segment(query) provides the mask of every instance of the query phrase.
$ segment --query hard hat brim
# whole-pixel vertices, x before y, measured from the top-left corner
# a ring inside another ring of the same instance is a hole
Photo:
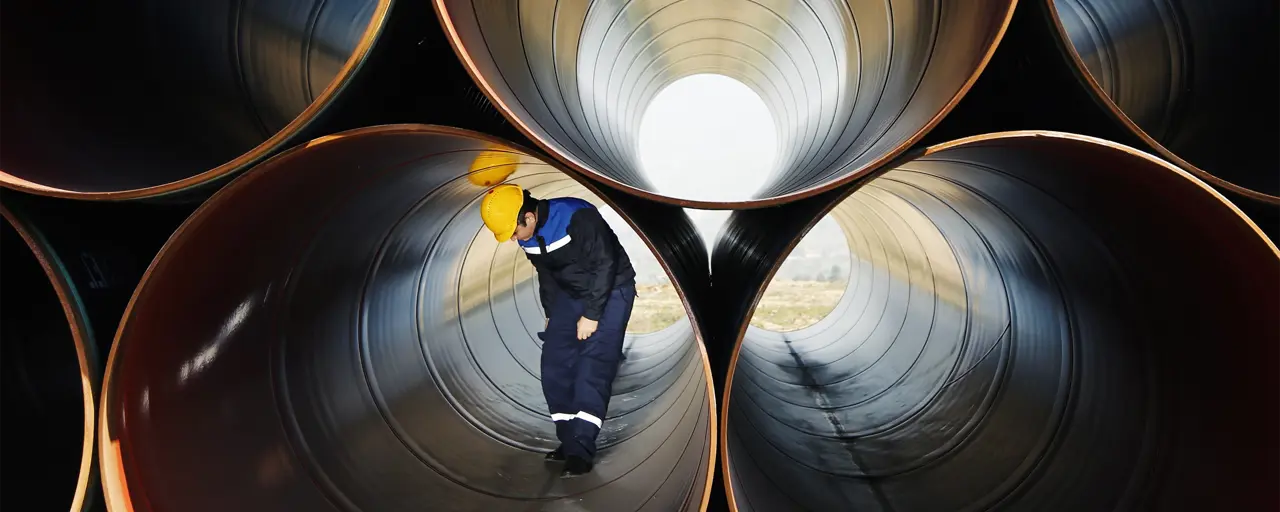
[[[502,233],[494,232],[495,239],[499,242],[505,242],[510,240],[514,235],[515,229],[514,225],[509,229],[505,229]]]

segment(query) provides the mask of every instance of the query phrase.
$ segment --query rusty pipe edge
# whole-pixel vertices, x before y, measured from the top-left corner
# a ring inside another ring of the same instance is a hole
[[[1196,177],[1157,157],[1106,140],[1062,133],[1029,131],[986,134],[915,151],[859,186],[784,207],[735,212],[713,252],[714,289],[724,305],[709,332],[719,343],[711,352],[721,400],[722,474],[733,510],[946,510],[1004,508],[1036,510],[1186,510],[1275,508],[1280,444],[1279,390],[1274,381],[1280,361],[1280,251],[1232,203]],[[853,258],[848,287],[832,314],[808,329],[782,334],[748,325],[766,285],[807,230],[827,214],[843,226]]]
[[[650,204],[641,213],[570,174],[500,139],[454,128],[388,124],[317,139],[272,158],[225,186],[183,224],[156,257],[127,308],[108,361],[101,413],[102,472],[109,510],[417,510],[438,508],[492,510],[575,504],[589,509],[704,510],[714,468],[717,411],[695,303],[706,302],[707,252],[680,209]],[[654,334],[630,336],[601,439],[601,456],[591,477],[562,481],[541,456],[557,445],[538,382],[538,331],[544,327],[532,268],[512,244],[498,245],[479,220],[478,200],[487,188],[501,181],[521,184],[537,195],[575,195],[613,208],[655,253],[685,302],[686,318]]]
[[[706,2],[561,2],[553,8],[535,0],[480,5],[472,0],[433,0],[441,23],[468,71],[492,101],[527,138],[572,168],[602,183],[653,200],[688,207],[718,209],[761,207],[811,196],[859,178],[912,146],[958,102],[981,72],[1001,38],[1015,7],[1015,0],[948,2],[937,0],[850,1],[828,0],[803,3],[722,0]],[[662,88],[680,78],[700,73],[715,73],[734,78],[756,91],[768,106],[778,128],[779,155],[772,179],[752,198],[735,202],[663,196],[645,179],[637,154],[637,136],[644,109]]]
[[[425,2],[383,0],[271,0],[246,3],[229,0],[209,0],[190,5],[159,0],[133,0],[109,3],[83,1],[59,3],[7,1],[0,5],[0,72],[5,93],[0,99],[0,123],[7,127],[0,149],[0,186],[40,195],[89,200],[146,200],[150,202],[198,202],[239,172],[292,145],[349,128],[400,122],[424,122],[455,125],[507,136],[509,129],[462,70]]]
[[[6,509],[58,509],[63,506],[74,512],[89,510],[100,502],[95,446],[95,414],[100,382],[98,355],[86,311],[63,263],[38,229],[32,226],[21,212],[0,203],[0,214],[4,219],[0,249],[3,253],[2,304],[4,406],[5,414],[3,463],[6,487],[0,506]]]
[[[1250,149],[1273,147],[1280,134],[1280,104],[1274,92],[1280,88],[1280,53],[1275,44],[1280,13],[1275,2],[1250,0],[1226,3],[1198,0],[1118,1],[1072,0],[1045,0],[1045,17],[1079,83],[1113,119],[1154,152],[1200,178],[1234,194],[1273,205],[1280,205],[1280,157],[1275,152]]]

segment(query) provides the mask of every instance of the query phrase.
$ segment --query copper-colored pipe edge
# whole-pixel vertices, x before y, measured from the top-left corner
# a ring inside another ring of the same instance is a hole
[[[0,203],[0,213],[22,238],[43,269],[59,300],[68,323],[77,356],[80,372],[83,408],[83,426],[82,453],[74,496],[69,511],[78,512],[85,508],[91,482],[96,476],[94,443],[96,402],[100,387],[100,379],[97,371],[98,357],[96,348],[92,342],[93,333],[87,321],[87,314],[62,262],[39,232],[27,225],[23,217]]]
[[[1249,217],[1218,191],[1201,180],[1195,175],[1165,160],[1131,147],[1101,138],[1062,132],[1031,130],[1022,130],[976,135],[938,144],[904,155],[874,173],[877,177],[913,160],[951,149],[983,141],[1034,138],[1046,138],[1077,141],[1095,144],[1118,150],[1162,167],[1186,179],[1220,201],[1240,218],[1269,248],[1279,261],[1280,250]],[[720,415],[719,444],[727,447],[728,409],[734,375],[748,323],[744,321],[737,332],[726,375]],[[842,194],[823,207],[804,227],[800,235],[793,238],[768,271],[764,283],[770,283],[785,260],[803,238],[803,233],[807,233],[829,213],[861,187],[855,187]],[[727,450],[721,459],[721,468],[725,491],[730,510],[738,511],[731,480],[729,458]],[[746,314],[748,319],[752,316],[764,292],[763,286],[753,298]]]
[[[1054,30],[1056,44],[1071,62],[1072,71],[1081,82],[1085,84],[1091,97],[1116,121],[1123,125],[1126,130],[1136,136],[1153,149],[1161,156],[1200,179],[1232,192],[1251,199],[1275,205],[1280,205],[1280,196],[1271,195],[1244,187],[1228,181],[1203,170],[1171,151],[1152,137],[1119,108],[1088,70],[1083,60],[1072,43],[1056,7],[1056,0],[1043,0]]]
[[[575,174],[581,175],[636,196],[662,203],[688,208],[711,210],[730,210],[763,208],[791,202],[820,194],[865,177],[894,159],[918,142],[942,120],[968,92],[987,66],[1003,38],[1012,19],[1019,0],[1010,0],[1004,18],[987,46],[987,50],[971,74],[953,97],[918,131],[883,157],[864,166],[859,170],[829,183],[778,196],[773,198],[721,202],[697,200],[668,197],[634,187],[588,169],[570,155],[564,155],[554,150],[548,142],[540,137],[514,113],[497,95],[493,87],[479,74],[471,57],[462,44],[458,33],[453,24],[444,0],[432,0],[438,17],[451,45],[467,72],[488,98],[519,131],[553,159],[559,161]]]
[[[279,148],[290,138],[309,126],[334,97],[345,89],[366,61],[371,49],[385,28],[388,14],[394,0],[377,0],[377,5],[367,27],[351,55],[340,70],[326,87],[302,112],[283,128],[249,151],[214,168],[180,180],[156,186],[127,190],[100,192],[80,192],[47,186],[20,178],[0,169],[0,186],[39,195],[72,199],[107,201],[158,197],[207,183],[248,168]]]
[[[112,390],[113,375],[119,350],[124,343],[123,336],[140,292],[150,280],[153,272],[168,251],[194,225],[213,215],[212,211],[237,190],[250,185],[262,172],[252,170],[235,178],[192,213],[175,231],[161,248],[144,273],[125,309],[107,360],[107,369],[103,377],[99,429],[100,471],[108,512],[131,512],[135,510],[127,485],[119,440],[113,436],[110,412],[107,407]],[[375,133],[405,132],[464,136],[507,147],[535,157],[542,155],[518,144],[487,134],[448,126],[417,124],[392,124],[359,128],[317,138],[276,155],[255,166],[269,169],[272,164],[312,147],[344,138]],[[715,473],[715,458],[719,439],[716,398],[709,358],[697,315],[685,298],[685,291],[665,260],[657,258],[679,296],[692,325],[697,346],[702,358],[708,401],[709,427],[707,477],[700,508],[704,512],[708,509]],[[598,185],[567,169],[565,165],[549,159],[545,162],[569,177],[613,207]],[[658,254],[656,246],[625,211],[615,208],[615,212],[639,235],[651,252]]]

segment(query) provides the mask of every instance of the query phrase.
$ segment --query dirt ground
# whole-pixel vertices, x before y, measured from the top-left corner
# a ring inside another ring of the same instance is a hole
[[[775,281],[769,285],[756,310],[751,322],[752,326],[773,331],[784,332],[797,330],[814,324],[821,320],[832,311],[842,297],[847,282],[783,281]]]
[[[751,322],[755,327],[782,332],[797,330],[814,324],[831,312],[843,294],[845,282],[790,281],[776,281],[771,283],[760,303]],[[628,329],[629,333],[638,334],[654,332],[671,325],[685,316],[684,308],[670,284],[658,285],[639,285],[637,298]]]

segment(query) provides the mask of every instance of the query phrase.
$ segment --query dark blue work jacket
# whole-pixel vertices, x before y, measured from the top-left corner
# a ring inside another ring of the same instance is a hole
[[[551,302],[558,291],[584,302],[584,317],[598,321],[610,292],[619,286],[634,285],[635,272],[627,255],[616,235],[606,223],[594,205],[578,198],[565,197],[540,200],[537,213],[538,223],[534,236],[519,243],[538,273],[541,299],[544,311],[551,311]]]

